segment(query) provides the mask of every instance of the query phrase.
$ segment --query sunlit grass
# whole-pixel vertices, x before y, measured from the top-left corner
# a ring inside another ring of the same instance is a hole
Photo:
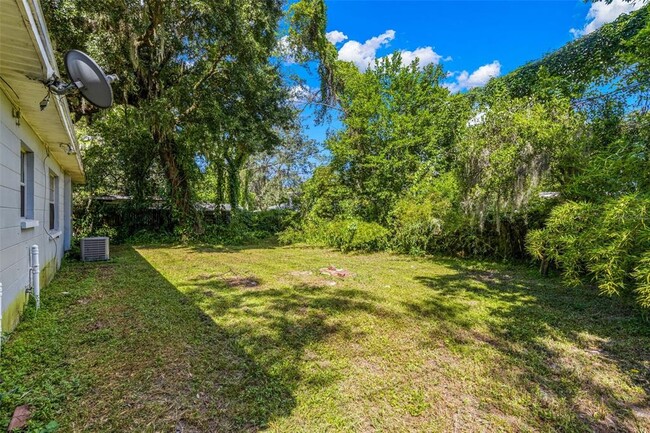
[[[54,420],[61,425],[60,431],[289,431],[584,431],[603,430],[642,431],[649,428],[650,326],[627,300],[601,298],[591,289],[563,290],[555,279],[540,279],[533,270],[463,261],[406,258],[387,254],[348,255],[321,249],[265,245],[237,248],[191,246],[116,248],[113,262],[102,264],[68,263],[45,292],[44,307],[36,316],[31,312],[3,350],[1,365],[2,423],[7,424],[14,406],[28,402],[34,409],[33,430]],[[330,265],[348,269],[354,276],[339,278],[321,274],[319,269]]]

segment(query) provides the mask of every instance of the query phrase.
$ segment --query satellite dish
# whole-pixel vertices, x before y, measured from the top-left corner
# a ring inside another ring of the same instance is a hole
[[[117,75],[105,75],[103,71],[91,57],[84,53],[78,50],[72,50],[65,53],[64,61],[69,77],[72,83],[62,83],[57,78],[47,83],[48,87],[55,93],[63,95],[78,91],[82,94],[82,96],[92,104],[100,108],[109,108],[113,103],[113,95],[111,83],[117,80]]]

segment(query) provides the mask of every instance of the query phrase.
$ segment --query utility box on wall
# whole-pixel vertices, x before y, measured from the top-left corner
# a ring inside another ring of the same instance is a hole
[[[109,260],[109,237],[90,237],[81,239],[81,257],[82,261],[104,261]]]

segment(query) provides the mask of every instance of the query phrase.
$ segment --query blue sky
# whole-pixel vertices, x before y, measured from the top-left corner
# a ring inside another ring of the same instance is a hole
[[[604,2],[586,3],[580,0],[527,1],[378,1],[328,0],[328,35],[339,51],[339,58],[354,62],[361,70],[374,60],[398,50],[407,58],[419,57],[421,61],[439,63],[453,75],[448,80],[451,91],[461,91],[485,84],[490,77],[504,75],[529,61],[534,60],[574,39],[599,27],[604,23],[612,21],[619,15],[640,7],[642,3],[632,4],[617,0],[609,4]],[[309,136],[320,142],[324,140],[327,128],[338,128],[338,122],[314,127],[308,109],[303,123]],[[318,87],[318,80],[311,76],[306,82],[313,87]]]

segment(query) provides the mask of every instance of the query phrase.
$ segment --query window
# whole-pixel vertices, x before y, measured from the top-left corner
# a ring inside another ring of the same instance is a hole
[[[21,150],[20,157],[20,215],[22,219],[26,217],[26,160],[26,152]]]
[[[34,154],[23,144],[21,148],[20,157],[20,217],[24,220],[33,220],[34,216]]]
[[[54,173],[50,172],[49,179],[49,190],[48,194],[49,204],[49,230],[58,230],[58,218],[58,177]]]

